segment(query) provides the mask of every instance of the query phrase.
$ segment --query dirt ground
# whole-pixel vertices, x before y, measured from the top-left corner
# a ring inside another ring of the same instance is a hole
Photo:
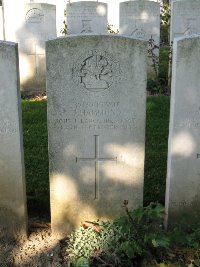
[[[8,239],[0,228],[0,267],[68,267],[71,265],[66,263],[65,259],[65,249],[67,245],[67,240],[58,240],[52,237],[51,233],[50,224],[46,223],[32,219],[29,223],[29,234],[27,240],[12,240]]]

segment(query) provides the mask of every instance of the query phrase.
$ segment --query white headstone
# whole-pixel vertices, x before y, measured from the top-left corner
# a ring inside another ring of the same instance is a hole
[[[57,36],[61,36],[62,35],[61,33],[64,25],[63,22],[65,18],[64,15],[65,12],[64,11],[66,8],[66,4],[67,0],[20,0],[22,1],[26,1],[26,3],[32,2],[33,3],[40,3],[55,5],[56,7],[56,20]],[[12,1],[14,0],[10,0]]]
[[[19,42],[20,64],[20,76],[21,88],[22,90],[41,91],[45,91],[45,44],[44,44],[46,40],[56,37],[56,13],[55,6],[47,4],[31,3],[25,5],[25,0],[14,1],[12,0],[5,0],[4,3],[5,32],[5,40],[10,41]],[[39,19],[36,19],[37,15]],[[33,18],[33,17],[35,17],[35,22]]]
[[[14,236],[21,235],[26,236],[27,224],[26,201],[25,188],[24,165],[23,153],[22,134],[21,114],[19,80],[18,55],[17,44],[0,41],[0,117],[0,230],[5,232],[6,235],[16,237]]]
[[[111,219],[125,213],[122,207],[123,202],[127,200],[131,209],[141,206],[143,201],[144,153],[145,140],[146,72],[146,42],[130,38],[110,35],[105,36],[95,35],[82,35],[61,38],[47,42],[47,84],[50,173],[52,228],[55,234],[62,235],[68,233],[84,220]]]
[[[22,19],[24,21],[20,29],[16,33],[16,40],[19,44],[20,75],[21,81],[21,89],[24,91],[45,91],[46,87],[46,76],[45,53],[45,41],[56,37],[56,9],[54,5],[34,3],[30,3],[25,5],[24,13]]]
[[[147,40],[148,41],[151,37],[152,36],[155,41],[156,44],[159,45],[160,39],[160,4],[152,1],[128,1],[120,3],[120,34],[122,34],[130,36],[135,38]]]
[[[168,147],[167,187],[166,190],[166,224],[171,223],[177,218],[185,214],[192,220],[194,216],[194,212],[200,210],[200,92],[199,88],[200,82],[200,35],[199,37],[189,38],[176,38],[174,42],[173,52],[174,50],[172,70],[172,89],[171,100],[170,123]]]
[[[69,3],[67,5],[67,20],[68,34],[101,34],[107,33],[107,4],[99,2],[89,1],[85,1],[81,2]]]
[[[103,0],[103,3],[107,3],[108,19],[108,23],[115,26],[116,29],[119,29],[119,4],[121,0]],[[79,0],[70,0],[70,3],[79,2],[81,1]],[[93,1],[94,3],[94,0],[90,0]],[[97,0],[96,2],[98,2]]]
[[[173,1],[171,4],[171,21],[170,36],[170,40],[173,41],[175,37],[181,37],[188,36],[194,34],[200,34],[200,1],[198,0],[192,0],[188,1],[186,0],[182,1],[178,0],[179,1]]]
[[[57,32],[57,36],[61,36],[62,35],[61,32],[63,28],[64,24],[63,25],[64,17],[64,11],[66,7],[66,3],[64,3],[68,0],[64,1],[66,0],[34,0],[30,1],[26,0],[27,2],[48,4],[55,5],[56,7],[56,24]]]
[[[148,40],[152,39],[152,45],[160,46],[160,4],[152,1],[137,1],[128,1],[120,3],[120,34],[127,35],[137,39]],[[149,53],[148,68],[148,72],[150,76],[154,76],[155,71],[152,67],[153,63],[151,53]],[[154,56],[159,57],[159,49],[152,50]]]
[[[66,7],[66,0],[14,0],[3,0],[5,17],[6,29],[6,40],[10,40],[15,41],[15,31],[19,28],[22,21],[23,14],[24,4],[31,3],[40,3],[56,5],[56,16],[57,36],[63,35],[61,33],[61,32],[63,28],[64,15],[64,11]]]
[[[115,29],[119,29],[119,3],[122,1],[120,0],[103,0],[104,3],[107,3],[108,11],[108,23],[114,26]],[[70,3],[78,2],[81,0],[70,0]],[[155,2],[160,2],[157,0],[155,0]],[[95,0],[90,0],[93,1]]]

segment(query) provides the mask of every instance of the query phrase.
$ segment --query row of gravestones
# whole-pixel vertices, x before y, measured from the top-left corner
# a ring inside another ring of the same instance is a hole
[[[56,6],[43,3],[31,3],[20,6],[20,12],[16,12],[14,17],[12,13],[13,11],[5,0],[4,14],[0,8],[0,39],[4,39],[8,41],[13,41],[19,43],[20,78],[21,90],[29,92],[44,92],[46,89],[46,76],[45,53],[45,41],[56,37]],[[159,45],[160,35],[160,8],[159,3],[148,1],[141,1],[129,1],[120,3],[120,33],[126,35],[136,38],[148,40],[152,37],[155,45]],[[81,2],[71,3],[67,5],[67,16],[68,34],[92,33],[103,34],[107,33],[107,4],[95,2]],[[200,33],[200,0],[184,1],[179,0],[172,2],[172,13],[170,38],[172,42],[174,37],[178,37],[195,33]],[[151,67],[153,63],[151,56],[148,61],[148,72],[151,77],[155,76],[155,66]],[[151,51],[158,57],[159,52],[158,48]],[[3,29],[2,22],[4,18],[6,27]],[[9,24],[11,19],[14,23],[13,25]]]
[[[49,139],[50,187],[52,231],[58,236],[62,237],[78,226],[83,220],[92,221],[98,219],[111,219],[124,213],[121,205],[125,202],[131,210],[142,205],[143,197],[146,96],[146,84],[147,68],[146,59],[147,41],[118,36],[83,35],[81,36],[71,36],[48,41],[46,50],[47,62],[48,127]],[[200,93],[199,89],[200,79],[200,36],[184,38],[178,38],[174,44],[173,71],[169,140],[166,197],[166,224],[181,215],[186,214],[193,220],[193,212],[200,210],[200,162],[200,122]],[[12,43],[0,42],[0,183],[0,225],[8,235],[26,235],[27,220],[25,182],[23,152],[17,44]]]
[[[35,92],[45,92],[46,86],[45,45],[45,41],[56,38],[56,6],[43,3],[29,3],[21,6],[20,12],[16,12],[14,17],[9,15],[13,12],[10,6],[5,6],[4,10],[5,22],[7,21],[6,17],[16,21],[15,22],[10,29],[8,22],[5,25],[5,40],[17,42],[19,46],[20,78],[21,88],[22,91]],[[141,39],[148,40],[152,37],[155,41],[155,45],[159,45],[160,35],[160,7],[159,3],[148,1],[141,1],[136,1],[121,2],[120,6],[120,33],[126,35]],[[67,3],[67,18],[68,34],[101,34],[107,34],[107,4],[93,1],[83,2]],[[153,75],[154,70],[149,66],[149,72]],[[152,65],[151,59],[149,59],[149,65]],[[157,57],[159,53],[157,49],[156,53]]]
[[[4,1],[4,8],[0,7],[0,40],[13,41],[19,43],[20,78],[21,90],[29,92],[44,92],[46,89],[46,76],[45,53],[45,41],[57,37],[56,26],[56,6],[43,3],[31,3],[20,5],[18,10],[13,15],[13,9],[10,5],[8,0]],[[136,38],[148,40],[152,37],[155,45],[159,45],[160,35],[160,10],[159,3],[148,1],[141,1],[129,1],[120,3],[120,33],[126,35]],[[67,5],[67,16],[68,34],[92,33],[105,34],[107,31],[107,4],[95,2],[81,2],[71,3]],[[175,38],[193,33],[200,33],[200,0],[183,1],[179,0],[172,2],[171,30],[170,35],[171,42]],[[150,65],[154,64],[151,57],[148,61],[149,69],[148,67],[149,76],[153,77],[155,74],[155,65],[152,69]],[[159,53],[158,49],[152,49],[156,57]],[[3,26],[3,20],[5,25]]]

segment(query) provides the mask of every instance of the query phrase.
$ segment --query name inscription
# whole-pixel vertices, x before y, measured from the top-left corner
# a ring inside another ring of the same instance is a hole
[[[81,103],[77,102],[71,109],[71,115],[67,112],[62,113],[60,116],[54,119],[53,126],[55,129],[62,130],[80,130],[89,129],[93,130],[102,129],[133,129],[136,122],[136,118],[135,114],[130,114],[126,116],[121,116],[122,112],[120,106],[120,102],[85,102]],[[65,113],[67,114],[65,118]]]

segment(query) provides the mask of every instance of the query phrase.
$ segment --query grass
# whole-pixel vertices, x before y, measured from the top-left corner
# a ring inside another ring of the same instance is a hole
[[[23,124],[24,140],[24,146],[25,166],[26,180],[27,194],[28,206],[34,209],[40,207],[49,210],[49,180],[48,167],[49,169],[48,160],[48,145],[47,122],[47,105],[46,101],[35,102],[26,100],[23,100],[22,103]]]
[[[146,134],[145,160],[144,195],[144,204],[147,205],[151,202],[159,201],[160,203],[164,204],[166,175],[167,159],[168,130],[169,124],[169,115],[170,97],[160,96],[158,97],[148,97],[147,101]]]
[[[47,105],[46,101],[34,102],[35,101],[22,100],[23,121],[24,139],[25,164],[28,203],[29,209],[46,209],[49,213],[49,185],[48,162],[48,145],[47,122],[47,116],[46,111]],[[144,204],[146,205],[153,201],[159,201],[160,203],[164,203],[167,156],[167,148],[169,113],[169,97],[161,96],[155,97],[148,97],[147,102],[146,138],[146,148],[145,171],[144,200]]]

